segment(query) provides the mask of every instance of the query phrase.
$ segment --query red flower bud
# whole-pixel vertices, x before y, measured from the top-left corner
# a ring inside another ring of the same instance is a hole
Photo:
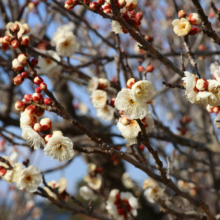
[[[12,67],[17,71],[21,71],[24,67],[24,65],[20,63],[19,63],[17,59],[14,59],[12,62]]]
[[[35,84],[39,86],[43,81],[43,79],[41,77],[37,76],[36,76],[33,81]]]
[[[35,123],[33,127],[33,129],[37,132],[41,132],[43,129],[42,125],[39,123]]]
[[[154,66],[152,64],[150,65],[146,68],[147,73],[148,72],[152,72],[154,70]]]
[[[22,76],[21,75],[17,75],[13,80],[15,85],[18,86],[22,84],[24,80]]]
[[[121,8],[125,7],[126,3],[126,1],[124,0],[118,0],[117,3],[117,8],[121,9]]]
[[[47,144],[49,140],[52,136],[51,134],[47,134],[44,138],[46,142]]]
[[[12,31],[16,33],[20,31],[20,28],[18,24],[14,24],[12,28]]]
[[[28,36],[23,36],[19,38],[20,44],[24,46],[28,46],[30,42],[30,37]]]
[[[112,98],[110,101],[110,105],[113,107],[115,107],[114,102],[115,104],[115,98]]]
[[[0,166],[0,175],[1,177],[5,175],[7,171],[5,168]]]
[[[145,147],[144,146],[142,143],[139,147],[140,150],[143,151]]]
[[[214,106],[216,107],[213,107],[212,111],[217,114],[218,112],[219,114],[219,110],[220,110],[218,106]]]
[[[90,0],[83,0],[83,2],[87,5],[91,4],[90,3]]]
[[[29,74],[29,73],[25,71],[21,73],[21,76],[24,78],[28,78]]]
[[[140,72],[142,72],[146,69],[141,65],[137,67],[137,70]]]
[[[93,11],[94,11],[98,10],[99,6],[97,2],[93,2],[89,4],[89,8]]]
[[[111,13],[111,5],[110,4],[106,4],[103,8],[104,12],[108,14],[109,13]]]
[[[12,37],[8,35],[7,35],[3,37],[3,44],[7,44],[10,45],[12,41]]]
[[[45,111],[44,109],[39,107],[39,108],[36,109],[36,111],[35,115],[38,117],[40,117],[44,115]]]
[[[25,112],[27,115],[31,117],[35,115],[36,111],[36,106],[34,105],[30,105],[26,107]]]
[[[32,100],[32,95],[30,94],[26,94],[24,97],[25,101],[32,101],[33,99]]]
[[[47,90],[47,86],[46,83],[42,82],[41,84],[40,82],[40,89],[43,91]]]
[[[1,49],[3,52],[7,51],[9,49],[9,45],[7,44],[2,44]]]
[[[50,98],[45,98],[44,100],[44,104],[48,106],[51,106],[52,104],[52,102]]]
[[[194,27],[192,27],[189,33],[189,35],[194,35],[201,32],[201,29]]]
[[[40,123],[45,131],[46,130],[47,130],[51,128],[51,120],[48,118],[44,118],[42,119],[41,119]]]
[[[144,15],[140,12],[138,12],[135,16],[136,19],[140,21],[142,20],[143,16]]]
[[[28,56],[25,54],[19,54],[17,58],[18,62],[23,65],[25,65],[28,61]]]
[[[17,48],[19,47],[19,41],[17,40],[13,40],[11,43],[12,48],[16,49]]]
[[[39,103],[41,103],[43,101],[43,97],[41,93],[34,93],[32,96],[34,102]]]
[[[153,41],[153,37],[152,37],[148,35],[146,35],[145,38],[146,41],[151,43]]]
[[[15,104],[15,109],[20,112],[24,111],[25,107],[24,103],[21,101],[17,101]]]
[[[105,2],[105,0],[97,0],[97,2],[99,5],[103,5]]]
[[[40,87],[36,87],[38,88],[35,88],[35,93],[41,93],[42,91]]]
[[[31,61],[31,64],[34,68],[38,63],[38,59],[37,58],[33,58]]]
[[[178,16],[181,20],[181,18],[185,18],[186,16],[186,12],[184,10],[180,10],[178,13]]]
[[[134,84],[138,81],[135,80],[137,79],[131,78],[127,81],[126,87],[127,85],[127,88],[131,89],[133,85]]]

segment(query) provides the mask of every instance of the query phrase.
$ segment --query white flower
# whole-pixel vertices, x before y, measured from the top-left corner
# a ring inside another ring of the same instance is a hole
[[[51,78],[53,78],[57,76],[61,71],[62,67],[56,63],[56,62],[49,58],[45,58],[41,56],[39,56],[38,59],[38,64],[40,68],[41,73],[48,75]],[[51,57],[58,61],[62,61],[61,60],[59,56],[56,52],[52,50],[49,50],[45,53],[47,54]]]
[[[117,34],[123,33],[122,28],[119,22],[115,21],[112,21],[111,24],[112,28],[112,32],[116,32],[114,33]]]
[[[61,134],[63,133],[59,131],[57,132],[53,132],[53,134],[51,138],[50,138],[48,142],[45,146],[44,150],[46,155],[48,156],[52,156],[52,159],[56,159],[60,162],[64,161],[65,160],[69,160],[73,158],[74,154],[73,146],[73,142],[67,137],[65,137]]]
[[[191,103],[196,103],[196,97],[198,93],[195,89],[195,88],[197,77],[189,72],[185,71],[184,74],[185,72],[185,77],[182,78],[186,90],[185,93],[188,99]]]
[[[105,91],[101,90],[95,90],[92,95],[92,102],[95,108],[104,108],[106,104],[107,98],[107,93]]]
[[[42,177],[39,169],[36,167],[32,165],[31,165],[27,168],[22,170],[21,174],[17,182],[17,188],[21,190],[25,189],[29,192],[35,192],[40,185],[41,185],[43,181],[42,182]]]
[[[174,26],[173,30],[176,35],[179,36],[183,36],[187,35],[190,31],[191,30],[191,26],[190,22],[186,19],[184,18],[180,18],[182,19],[177,19],[173,20],[172,25]]]
[[[151,114],[150,110],[142,120],[141,118],[141,121],[144,125],[146,132],[150,132],[151,131],[153,126],[154,126],[154,121],[151,115]]]
[[[137,216],[137,210],[139,207],[139,205],[137,199],[129,192],[121,192],[120,194],[119,190],[115,189],[113,189],[110,193],[109,197],[106,203],[107,203],[106,208],[109,214],[111,214],[114,218],[118,220],[122,220],[127,219],[132,216]]]
[[[207,105],[206,108],[209,113],[213,113],[213,106],[209,105]]]
[[[35,131],[29,126],[27,125],[22,127],[22,137],[27,143],[30,147],[34,147],[35,150],[40,148],[41,145],[45,146],[45,142],[43,138]]]
[[[219,83],[220,81],[220,71],[219,67],[214,71],[213,78],[215,78]]]
[[[196,102],[205,105],[203,106],[207,106],[208,104],[213,106],[217,106],[220,105],[220,99],[212,93],[211,92],[203,91],[204,92],[199,92],[196,97]]]
[[[98,87],[98,80],[100,80],[96,77],[92,77],[89,82],[88,85],[87,90],[90,95],[92,95],[92,94]]]
[[[93,201],[97,199],[97,195],[88,187],[86,186],[82,186],[81,188],[80,186],[79,193],[81,197],[83,197],[84,200],[91,200]]]
[[[98,88],[104,90],[109,87],[110,87],[110,81],[107,79],[103,78],[99,78],[98,81]]]
[[[219,112],[215,118],[214,123],[217,128],[220,128],[220,114]]]
[[[107,105],[103,108],[101,108],[97,109],[97,116],[100,117],[106,121],[111,121],[114,117],[114,108],[112,106],[108,105]]]
[[[134,183],[130,177],[130,175],[129,174],[125,172],[122,176],[122,182],[125,187],[129,189],[130,189],[134,188],[135,184]]]
[[[146,80],[141,80],[133,84],[131,91],[133,96],[136,101],[141,102],[148,102],[152,98],[154,90],[153,86],[151,82]]]
[[[72,56],[76,49],[77,50],[79,48],[79,44],[77,40],[76,39],[75,35],[73,35],[72,31],[68,30],[64,30],[63,28],[58,28],[56,33],[53,35],[51,43],[52,43],[52,45],[56,46],[56,51],[62,56],[68,56],[68,57]]]
[[[12,29],[15,24],[17,24],[18,25],[20,29],[17,35],[19,37],[21,37],[25,32],[25,28],[24,27],[20,22],[16,21],[15,22],[11,22],[7,23],[6,28],[7,32],[6,30],[5,35],[10,35],[9,29]]]
[[[139,102],[135,101],[133,95],[132,97],[131,90],[129,89],[123,88],[117,95],[116,99],[115,100],[115,106],[118,110],[123,111],[123,115],[127,117],[129,119],[135,119],[144,118],[148,111],[148,107],[147,103],[143,102]]]
[[[26,112],[22,112],[20,118],[20,125],[21,129],[25,126],[31,126],[36,119],[35,117],[31,117],[26,114]]]
[[[95,190],[101,189],[100,188],[102,184],[102,176],[100,174],[96,174],[95,176],[90,175],[86,175],[84,178],[84,180],[88,185],[89,187]]]

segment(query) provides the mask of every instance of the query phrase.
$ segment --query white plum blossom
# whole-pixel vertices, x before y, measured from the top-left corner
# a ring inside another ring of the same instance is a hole
[[[107,93],[105,91],[101,90],[95,90],[92,95],[92,102],[95,108],[104,108],[106,104],[107,98]]]
[[[20,22],[16,21],[15,22],[11,22],[7,23],[6,28],[7,32],[6,30],[5,35],[10,35],[9,29],[12,29],[15,24],[17,24],[19,27],[20,28],[18,32],[17,36],[20,37],[24,34],[26,33],[24,32],[28,29],[30,29],[29,25],[25,23],[26,24],[21,24]]]
[[[130,175],[129,174],[125,172],[124,174],[123,172],[122,178],[122,182],[124,186],[128,189],[131,189],[135,187],[135,185],[131,178],[130,179]]]
[[[45,142],[44,140],[37,132],[33,130],[31,126],[30,126],[27,125],[22,127],[22,137],[27,143],[30,147],[34,147],[35,150],[40,148],[41,145],[45,146]]]
[[[203,92],[199,92],[196,97],[196,102],[201,104],[205,106],[209,105],[208,104],[213,106],[217,106],[220,105],[220,99],[214,94],[210,92],[204,91]]]
[[[41,56],[39,56],[38,59],[38,64],[40,68],[41,73],[46,74],[48,77],[53,78],[57,76],[61,71],[62,67],[56,63],[56,62],[49,58],[45,58]],[[61,59],[58,54],[54,51],[53,50],[49,50],[45,52],[47,54],[54,59],[60,62],[61,60]]]
[[[117,95],[116,99],[115,100],[115,106],[118,110],[123,111],[123,115],[127,117],[129,119],[135,119],[144,118],[148,111],[148,104],[144,102],[135,101],[134,97],[133,97],[130,89],[123,88]]]
[[[120,194],[120,191],[116,189],[112,189],[110,193],[107,202],[106,208],[109,214],[111,214],[114,218],[115,219],[120,220],[124,220],[129,218],[132,216],[137,216],[137,210],[139,207],[139,205],[137,199],[129,192],[121,192]]]
[[[98,78],[96,77],[92,77],[89,81],[88,85],[87,90],[90,95],[92,95],[92,94],[98,87]]]
[[[114,117],[114,108],[112,106],[108,105],[107,105],[103,108],[101,108],[97,109],[97,116],[102,118],[103,120],[107,121],[111,121]]]
[[[185,18],[180,18],[182,19],[177,19],[173,20],[172,25],[173,25],[173,29],[174,33],[178,36],[184,36],[188,34],[189,33],[191,29],[191,25],[189,21]]]
[[[147,133],[151,131],[153,126],[154,126],[154,121],[151,115],[151,114],[150,110],[142,120],[141,118],[141,121],[144,125],[145,129]]]
[[[25,189],[29,192],[35,192],[37,189],[42,183],[43,182],[42,177],[40,170],[36,167],[32,165],[31,165],[27,168],[22,170],[21,174],[17,182],[17,188],[21,190]]]
[[[116,32],[114,33],[117,34],[123,33],[122,28],[119,22],[115,21],[112,21],[111,24],[112,28],[112,32]]]
[[[36,119],[35,117],[31,117],[26,114],[26,112],[22,112],[20,118],[20,125],[21,129],[25,126],[31,126]]]
[[[220,82],[217,81],[213,79],[209,80],[207,80],[208,82],[208,91],[212,93],[216,94],[220,92]]]
[[[75,36],[72,31],[68,28],[67,28],[62,27],[58,28],[56,33],[53,35],[51,43],[56,47],[56,51],[62,56],[68,56],[68,57],[72,56],[74,52],[78,49],[79,49],[79,45],[78,41],[77,41]]]
[[[85,200],[91,200],[93,201],[97,199],[97,195],[87,186],[82,186],[81,188],[80,186],[79,192],[80,196]]]
[[[150,101],[153,95],[154,89],[154,88],[151,82],[147,80],[141,80],[133,84],[132,89],[131,88],[132,95],[136,101],[141,102],[146,102]]]
[[[52,156],[52,159],[56,159],[60,162],[65,161],[63,160],[68,160],[72,159],[74,155],[73,144],[73,143],[70,138],[66,137],[63,136],[62,132],[58,131],[54,131],[52,136],[47,143],[44,148],[45,154],[48,156]]]

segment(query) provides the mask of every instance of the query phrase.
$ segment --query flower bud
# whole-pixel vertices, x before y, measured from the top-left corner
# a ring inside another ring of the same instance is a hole
[[[12,67],[17,71],[21,71],[24,67],[24,65],[20,64],[17,59],[14,59],[12,62]]]
[[[28,46],[30,42],[30,37],[28,36],[23,36],[19,38],[20,44],[24,46]]]
[[[89,4],[89,8],[93,11],[96,11],[99,7],[99,6],[97,2],[93,2]]]
[[[194,35],[201,32],[201,29],[194,27],[193,26],[188,34],[190,35]]]
[[[199,25],[200,25],[201,21],[201,20],[198,14],[196,13],[190,13],[188,19],[191,24],[196,26]]]
[[[127,81],[126,87],[127,85],[127,88],[131,89],[133,85],[134,84],[138,81],[135,80],[137,79],[131,78]]]
[[[206,108],[209,113],[213,113],[213,107],[209,105],[208,104]]]
[[[36,106],[34,105],[30,105],[25,108],[25,113],[30,117],[34,116],[36,112]]]
[[[152,37],[148,35],[146,35],[145,38],[146,41],[151,43],[153,41],[153,37]]]
[[[12,37],[8,35],[7,35],[3,37],[3,44],[7,44],[10,45],[12,41]]]
[[[47,134],[44,138],[44,139],[46,142],[47,144],[49,140],[52,136],[51,134]]]
[[[121,27],[122,31],[124,34],[128,33],[128,31],[123,27]]]
[[[44,115],[45,111],[43,108],[38,107],[37,106],[35,115],[38,117],[40,117]]]
[[[47,130],[51,128],[51,120],[48,118],[43,118],[42,120],[41,118],[40,124],[42,125],[43,129],[43,130]]]
[[[216,107],[213,107],[212,111],[217,114],[218,112],[219,114],[219,110],[220,110],[218,106],[214,106]]]
[[[126,1],[124,0],[118,0],[117,3],[117,8],[121,9],[121,8],[125,7],[126,3]]]
[[[26,94],[24,97],[25,101],[32,101],[33,99],[32,100],[32,95],[30,94]]]
[[[14,24],[12,28],[12,31],[16,33],[20,31],[20,26],[18,24]]]
[[[131,120],[126,118],[125,116],[121,116],[120,121],[124,126],[129,125],[131,122]]]
[[[90,3],[90,0],[83,0],[83,2],[87,5],[91,4]]]
[[[105,0],[97,0],[97,2],[99,5],[103,5],[105,2]]]
[[[112,98],[110,101],[110,105],[113,107],[115,107],[115,98]]]
[[[136,19],[140,21],[142,20],[143,16],[144,15],[140,12],[138,12],[135,16]]]
[[[104,11],[106,14],[111,13],[111,5],[110,4],[106,4],[106,6],[105,4],[103,8],[104,10]]]
[[[136,16],[135,12],[136,11],[128,11],[129,18],[135,18],[135,14]]]
[[[145,147],[144,146],[142,143],[139,147],[140,150],[143,151]]]
[[[132,2],[127,2],[126,4],[126,8],[129,12],[130,11],[134,10],[137,6],[137,4],[133,4]]]
[[[67,0],[64,5],[65,8],[69,10],[72,10],[78,3],[78,1],[74,0],[76,1],[72,0]]]
[[[40,84],[40,89],[43,91],[47,90],[47,84],[43,82],[41,83]]]
[[[42,91],[40,87],[36,87],[38,88],[35,88],[35,93],[41,93]]]
[[[18,62],[23,65],[27,64],[28,60],[28,56],[25,54],[19,54],[17,58]]]
[[[38,63],[38,59],[37,58],[33,58],[31,61],[31,64],[34,68]]]
[[[25,71],[21,73],[21,76],[24,78],[28,78],[29,74],[29,73]]]
[[[39,86],[43,81],[43,79],[41,77],[37,76],[36,76],[33,81],[35,84]]]
[[[43,129],[42,125],[39,123],[35,123],[33,127],[33,129],[37,132],[41,132]]]
[[[25,107],[24,103],[21,101],[17,101],[15,104],[15,109],[20,112],[24,111]]]
[[[26,23],[22,24],[22,25],[25,31],[24,30],[24,34],[25,34],[29,33],[31,29],[30,30],[30,26]]]
[[[204,79],[200,78],[202,79],[198,79],[196,83],[196,89],[200,90],[198,91],[203,91],[207,89],[208,87],[208,81]]]
[[[154,67],[151,63],[148,67],[147,65],[146,71],[148,72],[152,72],[154,69]]]
[[[9,49],[9,45],[7,44],[2,44],[1,49],[3,52],[7,51]]]
[[[202,45],[199,45],[198,49],[201,51],[205,51],[206,50],[206,46],[204,44],[200,44]]]
[[[44,100],[44,104],[48,106],[51,106],[52,104],[52,102],[50,98],[45,98]]]
[[[178,13],[178,16],[181,20],[181,18],[185,18],[186,16],[186,12],[184,10],[180,10]]]
[[[3,167],[0,166],[0,177],[4,176],[6,174],[7,170]]]
[[[32,96],[34,102],[39,103],[41,103],[43,101],[43,97],[41,93],[34,93]]]
[[[146,69],[141,65],[140,64],[137,68],[137,70],[140,72],[142,72]]]
[[[12,48],[15,49],[19,47],[19,41],[15,39],[15,41],[14,39],[11,43]]]
[[[24,80],[22,76],[21,75],[17,75],[13,80],[15,85],[18,86],[22,84]]]

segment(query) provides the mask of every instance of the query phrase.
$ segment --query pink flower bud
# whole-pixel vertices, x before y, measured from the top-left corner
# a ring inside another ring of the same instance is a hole
[[[30,94],[26,94],[24,97],[25,101],[32,101],[33,99],[32,100],[32,95]]]
[[[147,73],[148,72],[152,72],[154,70],[154,66],[152,64],[150,65],[146,68]]]
[[[216,107],[213,107],[212,111],[217,114],[218,112],[219,114],[219,110],[220,110],[218,106],[214,106]]]
[[[0,175],[1,177],[5,175],[7,171],[5,168],[0,166]]]
[[[105,0],[97,0],[97,2],[99,5],[103,5],[105,2]]]
[[[12,48],[16,49],[17,48],[19,47],[19,41],[17,40],[13,40],[11,43]]]
[[[12,66],[16,71],[20,71],[24,68],[24,64],[23,66],[21,63],[19,63],[17,59],[14,59],[12,62]]]
[[[47,134],[44,138],[46,142],[47,144],[49,140],[52,136],[51,134]]]
[[[103,8],[103,9],[106,14],[111,13],[111,5],[110,4],[106,4]]]
[[[39,103],[41,103],[43,101],[43,97],[41,93],[34,93],[32,96],[34,102]]]
[[[140,72],[142,72],[146,69],[141,65],[139,66],[138,66],[137,70]]]
[[[130,18],[135,18],[135,11],[128,11],[128,14]]]
[[[44,104],[48,106],[51,106],[52,104],[52,102],[50,98],[45,98],[44,100]]]
[[[17,101],[15,104],[15,109],[20,112],[24,111],[25,107],[24,103],[21,101]]]
[[[125,7],[126,3],[126,1],[124,0],[118,0],[117,3],[117,7],[120,9],[124,7]]]
[[[132,2],[128,3],[127,1],[126,5],[126,9],[129,11],[134,10],[137,6],[137,4],[133,4]]]
[[[43,130],[47,130],[51,128],[51,120],[48,118],[43,118],[42,120],[41,118],[40,124],[42,125],[43,129]]]
[[[16,33],[20,31],[20,28],[18,24],[14,24],[12,28],[12,31]]]
[[[1,50],[4,52],[8,50],[9,49],[9,45],[8,44],[4,44],[4,42],[1,47]]]
[[[133,27],[136,29],[138,29],[141,24],[141,21],[135,18],[133,20],[134,24],[133,22]]]
[[[46,83],[42,82],[41,84],[40,82],[40,89],[43,91],[47,90],[47,86]]]
[[[8,35],[7,35],[3,37],[3,44],[7,44],[10,45],[12,41],[12,37]]]
[[[34,68],[38,63],[38,59],[37,58],[33,58],[31,61],[31,64]]]
[[[193,26],[188,34],[190,35],[194,35],[201,32],[201,29],[194,27]]]
[[[138,12],[135,16],[136,19],[140,21],[142,20],[143,16],[144,15],[140,12]]]
[[[41,132],[43,129],[42,125],[39,123],[35,123],[33,127],[33,129],[37,132]]]
[[[35,84],[39,86],[43,81],[43,79],[41,77],[37,76],[36,76],[33,81]]]
[[[19,38],[20,44],[24,46],[28,46],[30,42],[30,37],[28,36],[23,36]]]
[[[196,13],[190,13],[188,18],[189,22],[193,25],[197,25],[195,26],[200,25],[201,21],[201,20],[198,14]]]
[[[40,87],[36,87],[38,88],[35,88],[35,92],[37,93],[41,93],[42,91]]]
[[[89,8],[93,11],[94,11],[98,10],[99,6],[97,2],[93,2],[89,4]]]
[[[127,85],[127,88],[131,89],[133,85],[137,82],[136,79],[132,78],[130,78],[127,82],[126,87]]]
[[[21,73],[21,76],[24,78],[28,78],[29,74],[29,73],[25,71]]]
[[[205,91],[207,89],[208,85],[208,81],[204,79],[200,78],[202,79],[198,79],[196,83],[196,89],[198,89],[200,91]]]
[[[76,1],[72,0],[67,0],[64,5],[65,8],[69,10],[72,10],[78,3],[78,1],[74,0]]]
[[[123,116],[120,118],[120,122],[125,126],[130,124],[131,122],[131,120],[126,118],[127,117]]]
[[[24,80],[22,76],[21,75],[17,75],[13,80],[15,85],[18,86],[22,84]]]
[[[40,117],[44,115],[45,111],[44,109],[39,107],[40,108],[36,108],[36,113],[34,114],[38,117]]]
[[[28,61],[28,56],[25,54],[19,54],[17,58],[18,62],[23,65],[25,65]]]
[[[25,112],[27,115],[31,117],[35,115],[36,111],[36,106],[34,105],[30,105],[26,107]]]
[[[185,18],[186,16],[186,12],[184,10],[180,10],[178,13],[178,16],[181,20],[181,18]]]
[[[90,3],[90,0],[83,0],[83,2],[87,5],[91,4]]]

